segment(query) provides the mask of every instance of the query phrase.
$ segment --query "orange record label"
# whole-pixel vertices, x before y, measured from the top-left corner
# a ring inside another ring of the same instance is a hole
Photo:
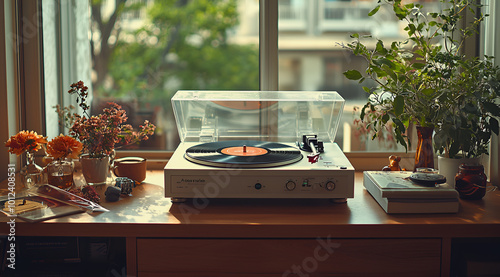
[[[262,148],[247,146],[238,146],[236,147],[231,147],[225,148],[221,150],[221,153],[228,155],[237,156],[257,156],[265,154],[269,152],[266,149]]]

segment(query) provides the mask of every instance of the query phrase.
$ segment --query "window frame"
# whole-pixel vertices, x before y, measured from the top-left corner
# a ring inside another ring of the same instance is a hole
[[[495,45],[500,45],[500,36],[498,33],[498,29],[500,29],[500,2],[493,0],[482,0],[484,14],[489,14],[480,32],[481,37],[480,40],[480,44],[481,55],[487,55],[496,57],[495,62],[496,65],[500,66],[500,49]],[[486,168],[491,183],[500,186],[500,139],[498,135],[492,134],[491,142],[490,143],[489,168]]]
[[[16,63],[14,61],[15,54],[13,42],[14,37],[9,35],[14,29],[15,24],[13,15],[14,7],[12,1],[6,0],[0,6],[0,37],[4,38],[0,42],[0,118],[4,121],[0,128],[0,137],[6,140],[11,134],[16,132],[19,120],[18,113],[15,84],[16,75],[14,77]],[[15,164],[16,168],[20,168],[15,155],[6,154],[0,157],[0,167],[6,169],[11,164]],[[2,170],[0,174],[0,180],[5,180],[8,176],[7,170]]]
[[[20,119],[20,126],[21,130],[33,130],[40,134],[44,134],[46,129],[44,117],[45,115],[45,93],[43,87],[43,78],[42,74],[43,66],[43,50],[41,47],[41,13],[39,12],[41,8],[41,0],[29,1],[15,0],[16,20],[16,36],[17,40],[15,44],[17,48],[18,99],[21,111],[19,115]]]
[[[40,20],[41,1],[4,0],[11,4],[16,12],[16,25],[15,36],[21,43],[16,43],[19,47],[15,50],[16,64],[15,73],[15,89],[9,89],[8,94],[16,96],[18,111],[16,111],[16,131],[24,129],[34,130],[42,134],[45,129],[45,112],[43,77],[43,68],[41,42],[42,35]],[[260,6],[259,38],[260,54],[260,90],[278,90],[278,0],[259,0]],[[388,163],[387,157],[393,153],[403,158],[402,165],[409,168],[413,167],[414,152],[400,152],[396,153],[382,152],[347,152],[346,156],[357,170],[380,170],[379,166]],[[152,168],[162,168],[172,155],[172,151],[141,151],[141,155],[149,160],[148,166]],[[498,159],[499,153],[497,144],[500,144],[496,136],[491,142],[495,143],[489,159],[497,160],[489,165],[498,167]],[[137,155],[136,151],[123,151],[117,151],[117,157]],[[35,25],[35,33],[27,36],[26,29],[31,24]],[[498,26],[500,20],[497,15],[492,21],[494,26]],[[483,0],[491,5],[495,1]],[[499,4],[494,11],[498,14]],[[13,133],[12,126],[8,133]],[[498,42],[499,38],[493,38]],[[8,75],[1,71],[2,75]],[[491,32],[486,34],[491,36]],[[499,170],[489,170],[494,172]],[[496,177],[498,181],[498,171]],[[1,13],[6,14],[5,10]]]
[[[33,130],[40,134],[44,133],[45,127],[44,114],[45,116],[44,103],[43,80],[40,74],[42,68],[40,43],[40,25],[39,0],[30,1],[12,0],[4,0],[2,3],[0,21],[1,34],[0,60],[1,64],[0,75],[3,81],[1,88],[2,116],[5,120],[0,132],[4,141],[21,130]],[[7,164],[15,164],[16,169],[20,168],[21,162],[25,162],[25,157],[17,157],[7,153],[0,161],[3,168],[7,168]],[[0,180],[7,178],[7,170],[0,173]]]

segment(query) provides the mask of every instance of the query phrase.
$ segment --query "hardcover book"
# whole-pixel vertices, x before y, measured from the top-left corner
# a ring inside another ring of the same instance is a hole
[[[413,182],[408,179],[413,172],[405,171],[364,171],[364,185],[373,184],[376,190],[380,191],[382,197],[391,198],[458,198],[458,192],[452,187],[445,183],[429,187],[413,183]]]
[[[366,189],[383,209],[387,213],[457,213],[459,208],[458,192],[446,184],[440,184],[433,187],[427,187],[412,183],[408,178],[413,172],[395,171],[365,171],[363,184]]]

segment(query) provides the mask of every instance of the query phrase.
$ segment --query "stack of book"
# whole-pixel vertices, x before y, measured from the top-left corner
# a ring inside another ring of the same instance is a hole
[[[413,172],[401,171],[365,171],[363,183],[365,188],[385,211],[387,213],[457,213],[459,208],[458,193],[454,188],[445,183],[432,186],[425,186],[414,183],[408,179]]]

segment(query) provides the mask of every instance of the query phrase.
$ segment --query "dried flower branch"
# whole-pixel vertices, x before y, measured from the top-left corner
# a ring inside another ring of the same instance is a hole
[[[140,131],[134,131],[131,125],[125,123],[128,119],[125,112],[120,105],[112,102],[108,102],[108,108],[104,108],[100,115],[90,116],[87,111],[90,107],[86,102],[88,94],[88,89],[81,80],[71,85],[71,89],[67,92],[77,96],[77,102],[84,112],[83,116],[74,113],[74,122],[70,129],[70,135],[82,142],[83,146],[84,152],[89,154],[90,157],[102,157],[110,154],[116,148],[116,144],[120,143],[125,145],[149,139],[149,136],[154,134],[155,126],[146,120],[140,127]]]
[[[75,118],[75,112],[74,114],[75,106],[71,105],[67,107],[62,107],[59,105],[57,105],[52,108],[55,108],[58,115],[59,120],[58,121],[61,128],[65,128],[64,127],[69,129],[74,124]]]

